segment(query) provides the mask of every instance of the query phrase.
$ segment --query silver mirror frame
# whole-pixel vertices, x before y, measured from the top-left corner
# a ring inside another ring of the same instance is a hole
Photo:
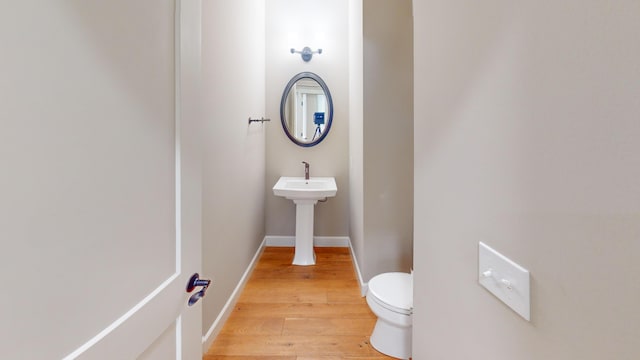
[[[281,123],[285,133],[290,140],[297,145],[303,147],[310,147],[319,144],[327,135],[331,129],[333,114],[333,104],[330,92],[326,84],[317,74],[310,72],[302,72],[295,75],[288,83],[285,88],[281,99],[280,110]],[[305,78],[309,78],[317,82],[325,93],[329,115],[326,121],[325,129],[321,135],[315,140],[311,142],[303,142],[296,138],[288,129],[285,115],[286,107],[286,101],[291,90],[297,81]]]

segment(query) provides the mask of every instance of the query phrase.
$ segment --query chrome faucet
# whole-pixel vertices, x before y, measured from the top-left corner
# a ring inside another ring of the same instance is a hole
[[[305,180],[309,180],[310,177],[309,172],[309,163],[305,161],[302,161],[303,165],[304,163],[305,176]]]

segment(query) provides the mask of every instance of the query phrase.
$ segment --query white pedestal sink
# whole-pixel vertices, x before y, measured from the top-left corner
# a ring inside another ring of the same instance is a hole
[[[296,208],[296,228],[294,265],[315,265],[315,255],[313,249],[314,209],[315,204],[319,201],[336,195],[337,189],[335,178],[331,177],[312,177],[306,181],[304,177],[281,177],[273,187],[273,191],[276,196],[281,196],[294,201]]]

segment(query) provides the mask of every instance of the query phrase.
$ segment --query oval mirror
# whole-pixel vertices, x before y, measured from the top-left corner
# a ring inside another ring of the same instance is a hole
[[[286,86],[282,96],[280,110],[281,122],[284,130],[289,139],[299,146],[308,147],[318,144],[325,138],[331,128],[333,113],[332,99],[328,88],[324,82],[317,74],[309,72],[303,72],[294,76]]]

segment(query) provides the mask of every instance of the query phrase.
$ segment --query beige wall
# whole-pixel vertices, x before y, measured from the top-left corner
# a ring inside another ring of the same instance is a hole
[[[413,231],[413,41],[412,6],[410,0],[363,0],[364,111],[363,132],[363,186],[364,258],[358,261],[365,281],[382,272],[397,271],[410,271],[413,253],[412,235]]]
[[[364,113],[364,95],[363,46],[364,42],[363,35],[363,0],[349,0],[349,132],[349,186],[350,190],[349,207],[349,216],[350,222],[349,235],[355,257],[359,267],[363,267],[365,254],[364,231],[364,185],[364,163],[363,127]]]
[[[349,7],[351,52],[350,65],[350,177],[351,197],[349,206],[350,212],[350,237],[363,282],[380,273],[391,271],[409,271],[412,263],[413,201],[413,58],[411,1],[352,0]]]
[[[248,117],[260,117],[265,115],[264,104],[264,0],[235,0],[231,1],[203,1],[203,74],[205,125],[205,144],[203,190],[203,274],[213,279],[213,284],[204,299],[203,308],[203,328],[205,332],[209,329],[237,284],[264,237],[264,217],[265,125],[255,123],[248,125]]]
[[[445,1],[415,2],[415,204],[414,359],[591,360],[607,359],[626,360],[639,359],[640,317],[640,260],[640,115],[640,41],[640,4],[636,1],[532,1],[455,2]],[[531,271],[531,322],[526,322],[477,284],[477,243],[482,240]]]
[[[326,1],[270,0],[266,3],[266,104],[267,114],[272,121],[267,125],[266,148],[266,235],[293,236],[295,232],[295,208],[292,201],[273,195],[272,187],[280,176],[304,176],[303,160],[309,162],[311,176],[335,176],[338,188],[337,196],[315,206],[315,236],[347,236],[349,227],[348,203],[349,199],[348,174],[348,39],[345,35],[347,31],[347,2],[339,0]],[[282,93],[290,78],[303,70],[317,73],[329,87],[333,99],[334,111],[333,124],[329,133],[321,144],[308,148],[304,148],[294,144],[284,134],[280,121],[279,110]],[[305,63],[298,54],[290,54],[290,48],[301,49],[305,46],[324,49],[321,55],[316,54],[310,62]]]

